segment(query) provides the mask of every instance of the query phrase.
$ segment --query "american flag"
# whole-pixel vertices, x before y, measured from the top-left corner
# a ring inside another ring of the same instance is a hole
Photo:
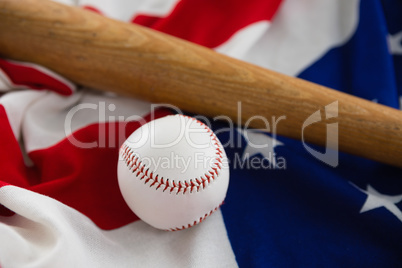
[[[336,165],[331,165],[311,154],[311,150],[323,155],[326,149],[262,131],[228,127],[226,122],[211,120],[213,130],[224,145],[230,164],[230,183],[226,199],[222,207],[200,224],[182,231],[168,232],[155,229],[142,221],[129,209],[120,192],[116,173],[119,148],[124,139],[140,126],[140,121],[126,119],[134,115],[148,121],[173,113],[168,109],[158,109],[153,113],[151,103],[78,86],[50,70],[38,65],[2,58],[0,62],[0,267],[296,267],[402,267],[402,170],[397,168],[339,152]],[[58,0],[63,3],[82,7],[115,19],[143,25],[213,49],[221,53],[289,75],[305,79],[372,101],[396,108],[402,106],[402,2],[395,0],[253,0],[247,1],[229,0]],[[72,140],[89,146],[76,146]]]

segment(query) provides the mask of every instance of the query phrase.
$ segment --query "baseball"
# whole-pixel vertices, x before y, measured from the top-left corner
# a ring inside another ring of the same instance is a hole
[[[138,217],[155,228],[172,231],[186,229],[200,223],[220,207],[226,195],[229,181],[229,169],[224,148],[216,136],[209,127],[194,118],[178,114],[168,116],[154,120],[144,125],[131,134],[120,149],[118,167],[118,182],[123,197],[128,205]]]

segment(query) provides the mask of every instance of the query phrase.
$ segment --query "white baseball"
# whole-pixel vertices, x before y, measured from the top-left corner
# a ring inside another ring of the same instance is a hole
[[[181,115],[172,115],[151,121],[138,129],[125,141],[120,150],[118,169],[118,179],[121,192],[126,202],[138,217],[155,228],[172,231],[185,229],[193,226],[201,222],[219,208],[225,198],[229,181],[229,170],[224,149],[215,134],[204,124],[194,118]]]

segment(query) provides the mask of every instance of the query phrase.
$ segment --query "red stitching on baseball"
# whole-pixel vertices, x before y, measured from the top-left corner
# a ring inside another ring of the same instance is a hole
[[[221,169],[222,161],[223,158],[222,153],[223,151],[221,145],[220,145],[216,136],[205,124],[195,118],[184,115],[179,114],[180,116],[188,118],[194,121],[205,128],[209,134],[211,132],[211,140],[214,141],[216,160],[212,165],[211,170],[207,170],[204,174],[197,178],[193,178],[188,181],[184,181],[184,186],[182,181],[180,181],[176,184],[175,180],[171,180],[171,186],[167,178],[165,182],[163,177],[161,177],[159,182],[157,173],[154,179],[153,176],[153,171],[148,175],[149,168],[144,171],[145,167],[139,158],[130,147],[125,144],[123,144],[120,150],[124,160],[128,168],[139,177],[141,173],[142,175],[140,179],[142,181],[145,177],[144,184],[146,184],[150,181],[154,181],[148,185],[151,187],[156,186],[155,191],[162,187],[164,193],[167,189],[171,188],[169,193],[173,192],[176,187],[177,191],[176,194],[183,192],[184,195],[188,190],[191,194],[193,192],[195,187],[197,193],[202,186],[202,190],[207,186],[206,181],[209,184],[218,176]],[[193,180],[197,182],[197,184],[194,183]],[[206,177],[207,179],[202,178]]]
[[[183,225],[182,227],[174,227],[169,229],[165,229],[165,231],[177,231],[185,229],[187,229],[196,225],[200,223],[206,219],[208,217],[214,212],[216,211],[223,205],[224,201],[222,201],[218,206],[213,209],[208,213],[201,217],[197,220],[196,220],[191,224],[190,222],[187,226]]]

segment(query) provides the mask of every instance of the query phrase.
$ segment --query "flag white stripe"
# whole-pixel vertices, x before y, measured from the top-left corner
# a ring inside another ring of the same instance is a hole
[[[235,48],[240,50],[241,56],[236,56],[233,52],[228,54],[263,67],[294,76],[298,74],[307,67],[321,57],[332,48],[342,45],[349,40],[354,33],[358,24],[359,8],[359,0],[285,0],[282,4],[270,24],[263,33],[259,32],[254,44],[247,44],[248,51],[241,49],[246,41],[237,36],[248,36],[248,30],[251,34],[255,30],[253,25],[244,28],[238,32],[230,39],[221,47],[230,47],[232,51],[236,51]],[[218,48],[218,51],[225,53],[222,48]]]
[[[167,232],[155,229],[140,220],[117,229],[109,231],[101,230],[89,219],[77,211],[51,198],[14,186],[5,186],[0,189],[0,203],[17,213],[10,217],[0,217],[0,241],[9,241],[5,243],[0,243],[0,264],[4,267],[237,267],[234,254],[230,245],[221,213],[217,211],[201,224],[186,230],[175,232]]]

